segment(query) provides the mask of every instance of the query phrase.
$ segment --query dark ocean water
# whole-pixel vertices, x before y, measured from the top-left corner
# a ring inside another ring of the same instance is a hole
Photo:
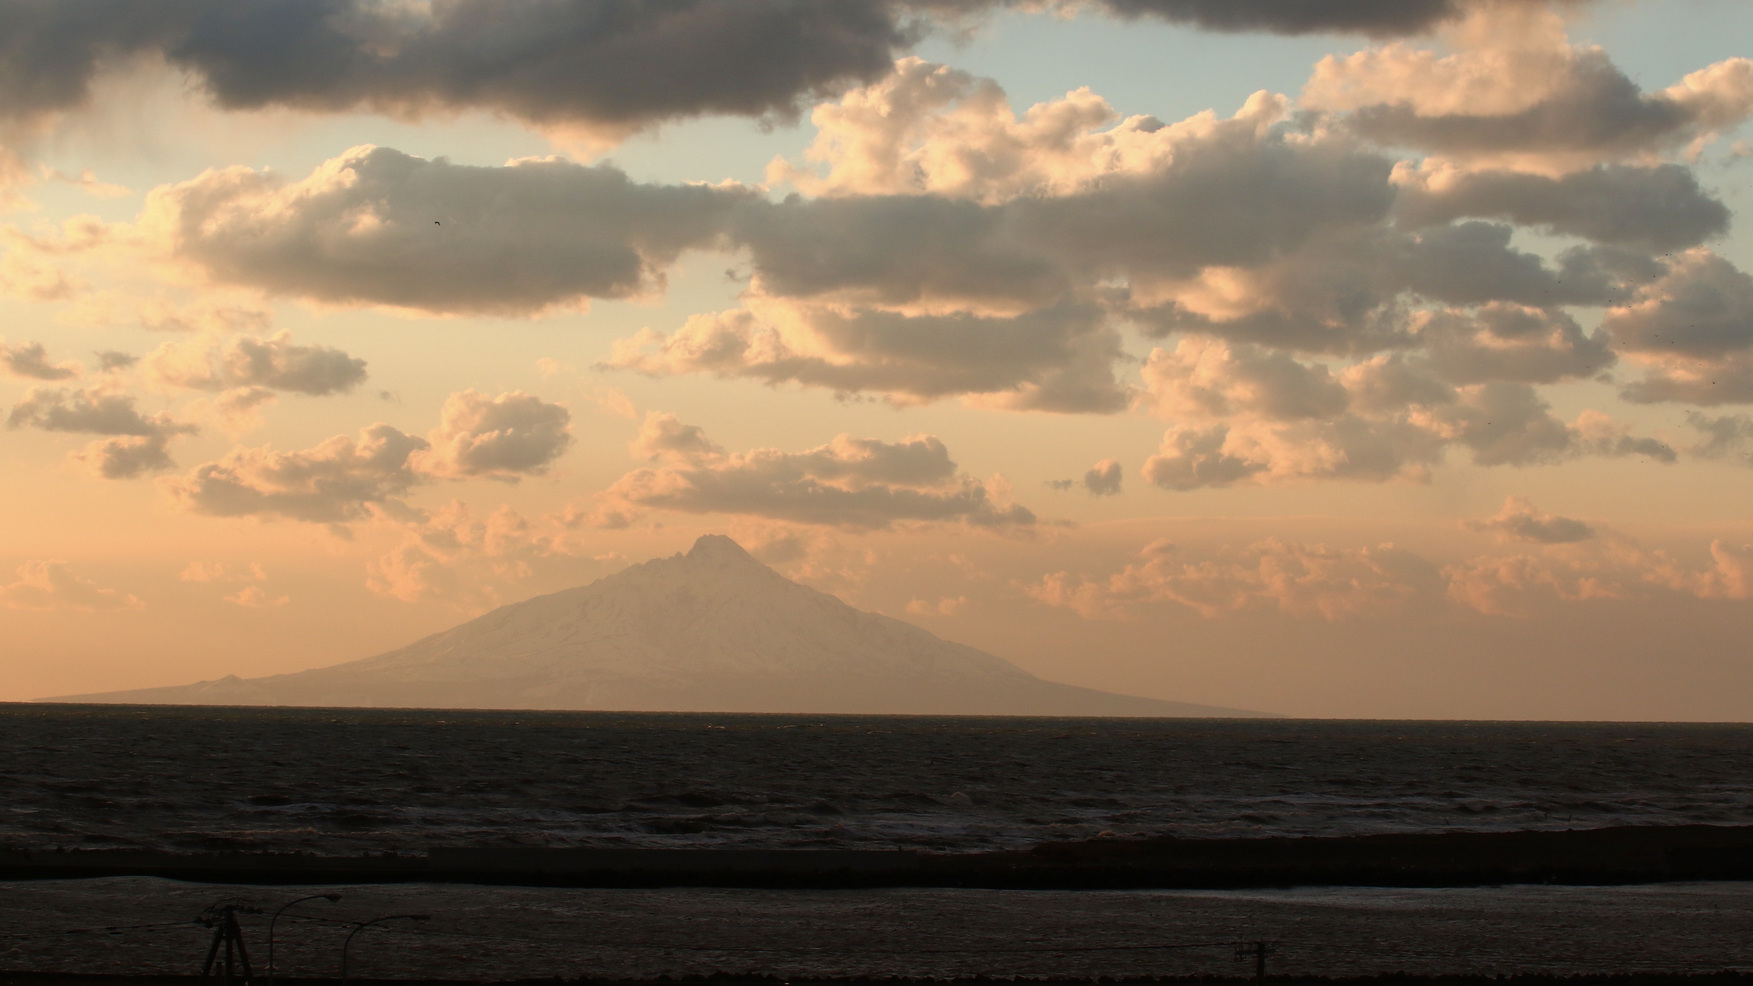
[[[1442,830],[1564,829],[1623,824],[1753,824],[1753,726],[1704,725],[1353,722],[1293,720],[1111,720],[171,708],[114,706],[0,705],[0,848],[135,847],[180,850],[295,850],[339,854],[387,850],[419,853],[433,846],[694,846],[904,848],[968,851],[1098,836],[1254,836]]]

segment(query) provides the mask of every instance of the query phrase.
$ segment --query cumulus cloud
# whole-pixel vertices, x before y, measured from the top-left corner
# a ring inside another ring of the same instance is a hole
[[[1126,619],[1136,616],[1140,607],[1167,602],[1186,607],[1210,619],[1261,608],[1272,609],[1289,616],[1334,621],[1363,614],[1388,611],[1420,598],[1440,598],[1443,586],[1437,568],[1415,554],[1385,544],[1375,548],[1345,549],[1273,539],[1261,541],[1239,550],[1227,549],[1211,558],[1192,558],[1172,542],[1158,541],[1144,547],[1138,560],[1105,579],[1090,579],[1063,572],[1051,574],[1025,590],[1039,602],[1072,609],[1087,619]]]
[[[272,595],[260,585],[250,585],[224,597],[224,601],[245,608],[253,609],[287,605],[292,601],[287,594]]]
[[[1736,546],[1720,539],[1711,542],[1702,565],[1572,520],[1542,514],[1515,496],[1496,517],[1471,525],[1532,547],[1514,554],[1473,556],[1443,565],[1389,544],[1368,548],[1342,548],[1272,538],[1239,548],[1192,551],[1164,539],[1146,545],[1135,560],[1105,578],[1058,571],[1020,588],[1040,603],[1069,609],[1090,620],[1129,620],[1154,607],[1185,607],[1208,619],[1251,617],[1266,609],[1299,619],[1394,618],[1419,609],[1430,611],[1445,605],[1485,616],[1524,617],[1559,604],[1683,596],[1706,600],[1743,600],[1753,597],[1753,545]]]
[[[1281,351],[1357,356],[1430,346],[1438,374],[1454,383],[1545,383],[1589,375],[1613,362],[1601,338],[1583,333],[1563,307],[1624,305],[1663,270],[1647,244],[1709,227],[1716,207],[1686,174],[1651,167],[1602,169],[1596,181],[1501,175],[1449,180],[1434,166],[1410,170],[1332,128],[1288,117],[1284,98],[1258,93],[1232,118],[1205,113],[1171,125],[1117,115],[1093,93],[1075,93],[1015,115],[995,85],[927,62],[904,60],[889,77],[820,108],[816,169],[785,172],[819,196],[772,202],[744,187],[636,185],[618,171],[544,159],[494,168],[464,167],[361,147],[293,183],[241,168],[154,191],[139,225],[160,250],[221,280],[328,301],[396,305],[433,311],[518,313],[657,290],[675,258],[688,249],[746,249],[751,277],[739,308],[697,315],[667,333],[649,330],[618,342],[605,365],[656,375],[707,373],[920,403],[950,398],[1005,409],[1108,413],[1124,409],[1135,395],[1115,372],[1126,357],[1119,328],[1127,322],[1151,335],[1204,335],[1259,347],[1257,367],[1298,365]],[[1515,246],[1516,223],[1583,232],[1597,240],[1549,259]],[[1577,188],[1561,209],[1523,178]],[[1674,233],[1635,235],[1640,218],[1660,215]],[[1605,220],[1593,204],[1637,200]],[[1421,220],[1395,201],[1424,195]],[[1648,190],[1642,198],[1613,195],[1620,185]]]
[[[8,414],[9,427],[29,426],[45,430],[106,435],[146,436],[187,432],[188,427],[176,425],[166,412],[150,416],[143,415],[135,408],[135,397],[102,385],[86,389],[30,388]]]
[[[639,431],[628,447],[633,456],[646,459],[685,462],[721,457],[726,453],[724,447],[708,437],[701,427],[681,422],[675,415],[664,412],[653,412],[647,415]]]
[[[1525,497],[1509,496],[1499,514],[1484,520],[1466,521],[1465,526],[1471,530],[1496,533],[1508,538],[1542,544],[1562,544],[1582,541],[1595,537],[1595,530],[1589,525],[1581,521],[1549,514],[1541,514]]]
[[[1351,414],[1325,421],[1277,422],[1250,420],[1204,426],[1178,426],[1168,430],[1157,453],[1146,459],[1142,473],[1145,480],[1161,488],[1182,491],[1247,483],[1267,484],[1338,479],[1381,482],[1398,478],[1424,480],[1430,467],[1442,459],[1444,441],[1405,419],[1369,420]]]
[[[1013,409],[1076,412],[1120,410],[1128,400],[1127,389],[1116,380],[1113,367],[1121,352],[1121,340],[1099,310],[1088,306],[1056,308],[1009,317],[962,313],[909,315],[876,309],[760,301],[742,309],[694,316],[668,336],[648,330],[616,343],[605,365],[660,377],[695,372],[817,387],[845,393],[880,393],[897,403],[920,403],[958,395]]]
[[[1425,306],[1464,308],[1502,303],[1533,307],[1618,304],[1632,295],[1634,283],[1659,274],[1661,266],[1643,254],[1606,246],[1580,246],[1563,251],[1553,262],[1513,246],[1514,226],[1474,220],[1413,231],[1398,230],[1385,224],[1343,225],[1318,231],[1305,243],[1253,265],[1211,264],[1189,277],[1152,284],[1133,279],[1126,315],[1149,334],[1193,333],[1299,351],[1352,355],[1415,347],[1415,314]]]
[[[176,504],[194,513],[226,517],[245,516],[274,517],[337,525],[367,515],[369,505],[382,505],[408,493],[423,478],[408,462],[413,453],[428,447],[426,441],[381,423],[362,430],[357,440],[338,435],[306,450],[280,452],[267,447],[233,449],[216,462],[205,463],[186,475],[165,480],[161,485]]]
[[[683,251],[718,244],[733,208],[753,195],[742,187],[662,186],[635,183],[611,166],[588,167],[556,159],[524,159],[503,167],[474,167],[418,158],[386,148],[363,146],[326,162],[303,180],[290,183],[271,173],[235,166],[150,192],[138,226],[155,250],[218,281],[337,303],[367,303],[449,313],[525,314],[593,297],[623,298],[660,287],[665,269]]]
[[[544,473],[571,445],[570,411],[518,390],[492,397],[470,390],[449,395],[442,409],[440,426],[428,435],[429,446],[414,455],[414,467],[431,476],[449,478],[486,478],[509,482]]]
[[[41,342],[32,342],[8,345],[0,342],[0,368],[17,377],[45,381],[62,381],[78,376],[84,369],[77,361],[50,362],[45,348]]]
[[[490,606],[503,602],[496,585],[526,579],[545,563],[572,558],[581,552],[564,525],[532,522],[504,503],[481,517],[463,501],[454,500],[435,510],[413,511],[401,518],[377,517],[377,527],[390,529],[399,542],[389,551],[368,563],[367,586],[376,593],[405,601],[445,599],[461,607]]]
[[[179,579],[185,582],[204,583],[248,581],[260,582],[267,580],[267,575],[261,563],[253,562],[243,567],[217,562],[192,561],[179,573]]]
[[[1649,367],[1645,376],[1624,387],[1624,397],[1637,402],[1675,401],[1701,405],[1753,402],[1753,279],[1723,258],[1702,248],[1681,255],[1665,276],[1648,284],[1634,301],[1609,311],[1602,325],[1629,360]]]
[[[1538,6],[1482,5],[1453,35],[1457,50],[1447,55],[1397,42],[1345,56],[1327,56],[1317,66],[1300,99],[1306,109],[1346,113],[1348,126],[1356,133],[1384,144],[1412,147],[1478,163],[1511,163],[1530,170],[1570,170],[1598,163],[1638,158],[1698,140],[1753,115],[1753,60],[1735,58],[1698,70],[1667,89],[1647,94],[1619,70],[1601,49],[1570,44],[1560,16]]]
[[[602,495],[607,505],[623,504],[630,509],[660,509],[696,513],[724,513],[855,529],[886,529],[897,523],[959,521],[976,527],[1026,527],[1036,523],[1035,515],[1020,505],[1004,503],[987,484],[958,472],[944,444],[933,436],[916,436],[894,443],[842,435],[822,446],[795,454],[766,448],[731,454],[668,414],[649,414],[631,448],[637,454],[659,457],[661,464],[626,474]]]
[[[1377,227],[1392,205],[1391,161],[1342,140],[1310,139],[1267,125],[1283,105],[1274,97],[1259,96],[1233,120],[1198,119],[1172,142],[1172,151],[1148,169],[1113,173],[1063,194],[1008,197],[1004,188],[971,190],[972,198],[934,192],[795,199],[739,212],[735,239],[749,248],[754,268],[753,290],[765,295],[916,311],[964,311],[1011,315],[1090,295],[1105,280],[1129,281],[1134,291],[1153,282],[1194,277],[1206,268],[1262,265],[1336,230]],[[945,147],[946,157],[966,153],[967,148]]]
[[[822,196],[930,194],[994,204],[1026,195],[1062,195],[1086,189],[1108,176],[1149,174],[1164,169],[1183,146],[1231,133],[1259,134],[1286,116],[1287,100],[1264,92],[1255,94],[1234,118],[1220,121],[1210,110],[1169,126],[1149,116],[1121,117],[1106,100],[1085,88],[1031,107],[1019,119],[997,82],[917,58],[898,61],[891,76],[817,107],[810,117],[818,133],[804,155],[811,168],[776,159],[767,171],[770,182],[788,181],[807,194]]]
[[[1181,338],[1174,350],[1152,349],[1142,369],[1152,406],[1160,414],[1169,418],[1248,416],[1279,420],[1334,417],[1345,410],[1349,398],[1343,385],[1323,365],[1305,365],[1289,355],[1202,337]]]
[[[265,339],[239,335],[223,341],[209,338],[164,343],[145,358],[148,371],[157,382],[166,386],[216,391],[240,388],[263,388],[317,396],[350,392],[366,379],[366,362],[332,347],[294,345],[289,332],[283,331]]]
[[[1178,423],[1166,432],[1160,449],[1146,461],[1142,475],[1154,485],[1173,490],[1333,479],[1380,481],[1395,479],[1424,480],[1452,446],[1468,449],[1476,465],[1548,465],[1584,455],[1649,457],[1668,464],[1677,460],[1675,450],[1658,440],[1633,435],[1629,427],[1595,411],[1583,411],[1573,423],[1559,420],[1531,384],[1500,381],[1455,385],[1441,378],[1437,357],[1379,356],[1332,374],[1325,367],[1214,340],[1183,339],[1173,352],[1157,349],[1144,364],[1151,407]],[[1530,313],[1512,311],[1497,314],[1512,321]]]
[[[15,571],[16,579],[9,583],[0,584],[0,606],[8,609],[103,611],[144,608],[143,602],[135,596],[116,589],[99,586],[94,582],[74,574],[64,562],[52,560],[33,560],[22,565]]]
[[[1108,496],[1117,495],[1122,491],[1123,469],[1120,463],[1113,459],[1105,459],[1098,462],[1083,475],[1082,484],[1086,491],[1097,496]]]
[[[42,430],[108,436],[89,443],[82,451],[73,453],[72,458],[105,479],[126,479],[175,466],[167,450],[171,438],[197,432],[199,428],[176,420],[168,411],[145,416],[135,407],[135,398],[104,383],[86,389],[30,388],[7,416],[8,427],[34,427]]]
[[[791,173],[823,196],[738,209],[731,238],[749,249],[753,274],[743,309],[698,317],[668,336],[648,331],[619,345],[609,363],[657,374],[706,372],[927,400],[961,392],[1001,406],[1070,411],[1115,411],[1125,396],[1111,369],[1120,355],[1113,323],[1124,319],[1152,334],[1205,334],[1272,348],[1355,355],[1419,345],[1413,316],[1421,305],[1543,307],[1622,303],[1633,280],[1661,267],[1625,247],[1595,245],[1571,249],[1552,262],[1513,246],[1514,225],[1480,221],[1396,227],[1394,166],[1389,159],[1327,132],[1303,133],[1283,123],[1284,101],[1261,93],[1228,120],[1204,113],[1180,124],[1127,129],[1128,150],[1115,150],[1116,130],[1090,130],[1080,94],[1037,107],[1019,121],[990,84],[917,61],[902,64],[895,78],[824,108],[823,174]],[[1571,365],[1605,362],[1603,349],[1576,330],[1563,339]],[[1555,371],[1501,363],[1514,380]]]
[[[1708,460],[1718,460],[1732,457],[1753,465],[1753,456],[1744,450],[1753,442],[1753,417],[1737,414],[1713,417],[1694,411],[1687,414],[1688,425],[1701,434],[1701,440],[1687,450],[1693,455]]]
[[[292,601],[285,593],[273,594],[261,584],[267,582],[268,576],[261,563],[251,562],[246,566],[230,565],[220,562],[194,561],[184,568],[179,577],[184,582],[211,584],[244,584],[234,591],[221,597],[225,602],[249,609],[254,609],[284,606]]]
[[[1652,166],[1603,165],[1557,177],[1504,170],[1470,170],[1427,160],[1421,168],[1402,164],[1395,173],[1400,192],[1396,204],[1396,221],[1411,227],[1445,223],[1467,217],[1504,219],[1552,234],[1579,236],[1593,241],[1667,251],[1691,247],[1727,232],[1731,213],[1723,203],[1704,192],[1691,168],[1671,163]]]
[[[111,373],[130,369],[139,362],[139,357],[126,352],[111,350],[106,350],[95,353],[98,358],[100,372]]]
[[[81,450],[70,455],[71,459],[82,464],[94,474],[107,479],[129,479],[174,468],[176,464],[169,454],[167,434],[141,436],[118,436],[91,441]]]
[[[278,451],[268,446],[234,448],[218,460],[200,465],[185,475],[161,480],[162,489],[184,510],[214,516],[252,516],[341,525],[373,515],[408,516],[412,510],[403,499],[418,486],[448,479],[485,478],[507,481],[543,473],[570,444],[569,415],[565,408],[517,391],[491,397],[470,390],[451,395],[442,409],[440,426],[423,439],[382,422],[363,429],[356,439],[341,434],[303,450]]]
[[[261,426],[263,422],[261,410],[277,400],[275,392],[265,387],[257,386],[243,386],[222,391],[209,401],[196,401],[191,403],[190,410],[210,412],[221,429],[234,438]]]
[[[1527,617],[1541,604],[1648,598],[1675,594],[1710,600],[1745,600],[1753,593],[1753,545],[1734,546],[1720,539],[1710,543],[1708,566],[1690,566],[1666,552],[1647,549],[1624,537],[1615,535],[1547,546],[1537,552],[1467,559],[1444,569],[1451,601],[1488,616]]]
[[[1550,407],[1531,386],[1514,384],[1492,383],[1458,389],[1456,402],[1416,411],[1412,419],[1443,441],[1464,445],[1472,451],[1474,461],[1481,465],[1522,465],[1553,464],[1577,454],[1573,430],[1550,413]]]
[[[1586,334],[1574,318],[1562,311],[1495,302],[1471,311],[1449,309],[1422,313],[1414,319],[1414,330],[1425,348],[1431,370],[1445,381],[1460,384],[1491,382],[1550,383],[1595,375],[1616,362],[1606,332]]]

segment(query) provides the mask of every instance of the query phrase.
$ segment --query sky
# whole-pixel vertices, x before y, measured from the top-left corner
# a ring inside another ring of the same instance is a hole
[[[1152,697],[1317,717],[1753,720],[1753,238],[1739,222],[1753,168],[1753,7],[1740,0],[456,0],[0,0],[0,701],[281,673],[368,657],[528,596],[570,588],[724,532],[787,576],[1068,683]]]

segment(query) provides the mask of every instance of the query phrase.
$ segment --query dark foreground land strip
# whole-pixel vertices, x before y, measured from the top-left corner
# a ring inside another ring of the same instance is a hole
[[[826,850],[434,848],[430,854],[350,857],[263,853],[183,854],[137,850],[0,851],[0,880],[59,879],[107,876],[151,876],[197,882],[267,884],[455,883],[491,885],[586,887],[700,886],[762,888],[950,887],[1012,889],[1252,888],[1314,885],[1444,887],[1528,883],[1595,885],[1753,879],[1753,826],[1686,826],[1626,827],[1546,832],[1395,834],[1352,837],[1189,840],[1165,838],[1045,844],[1026,850],[952,854],[911,851]]]
[[[1203,976],[1086,979],[985,976],[951,979],[884,977],[800,978],[716,973],[708,976],[661,977],[655,980],[579,979],[546,978],[492,982],[465,980],[401,979],[348,979],[349,986],[1002,986],[1231,986],[1257,982],[1254,978]],[[1429,976],[1401,974],[1355,977],[1268,976],[1274,986],[1746,986],[1753,983],[1753,974],[1729,971],[1705,973],[1641,973],[1560,975],[1546,974]],[[199,976],[143,976],[0,971],[0,986],[201,986]],[[275,986],[340,986],[339,980],[278,977]]]

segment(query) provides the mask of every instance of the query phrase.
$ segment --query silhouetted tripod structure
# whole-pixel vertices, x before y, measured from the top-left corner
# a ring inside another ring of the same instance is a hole
[[[1255,964],[1255,983],[1260,984],[1264,983],[1266,976],[1266,958],[1275,951],[1273,942],[1261,941],[1239,942],[1234,943],[1236,961],[1240,962],[1252,958]]]
[[[197,921],[215,930],[202,971],[201,982],[206,984],[213,978],[221,947],[224,951],[221,980],[227,986],[237,986],[253,978],[253,971],[236,917],[237,913],[260,913],[260,909],[243,905],[221,903],[208,908]],[[242,976],[237,975],[240,965]]]

